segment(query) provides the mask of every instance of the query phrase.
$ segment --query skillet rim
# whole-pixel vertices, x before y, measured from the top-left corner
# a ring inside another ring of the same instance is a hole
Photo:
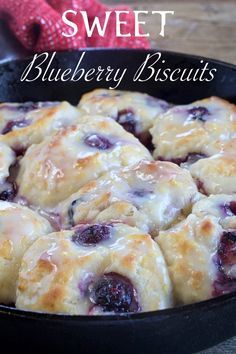
[[[203,311],[208,308],[212,307],[216,308],[225,306],[233,302],[236,302],[236,290],[234,292],[203,301],[161,310],[136,313],[119,314],[90,316],[86,315],[73,315],[36,312],[18,309],[10,306],[0,305],[0,315],[8,316],[12,316],[15,318],[19,318],[52,321],[66,321],[74,322],[78,321],[83,322],[94,322],[98,323],[102,321],[111,322],[135,320],[135,321],[148,320],[154,317],[160,319],[174,315],[187,315],[193,311]],[[216,59],[201,56],[197,55],[152,48],[148,49],[128,48],[102,48],[98,47],[96,48],[82,48],[78,50],[71,49],[73,50],[56,51],[57,56],[61,56],[84,52],[92,52],[113,53],[120,52],[143,53],[154,53],[158,52],[172,56],[179,57],[184,59],[205,60],[212,64],[216,64],[236,71],[236,66],[235,64]],[[13,60],[9,59],[0,63],[0,69],[12,64],[16,64],[20,62],[24,62],[28,61],[34,57],[34,55],[28,55],[23,58],[18,58]],[[47,53],[51,54],[55,51],[47,51]]]
[[[56,313],[58,314],[23,310],[8,306],[0,305],[0,315],[6,315],[15,317],[19,318],[32,319],[52,321],[63,321],[68,320],[71,322],[81,321],[86,322],[90,321],[98,322],[102,321],[111,322],[134,320],[138,321],[141,320],[148,320],[154,317],[159,319],[171,317],[171,315],[180,315],[182,316],[187,315],[193,311],[199,311],[203,312],[205,310],[213,307],[215,308],[222,307],[236,301],[236,291],[228,294],[202,301],[191,304],[174,307],[161,310],[151,311],[136,313],[131,313],[104,315],[96,315],[92,316],[86,315],[71,315]]]

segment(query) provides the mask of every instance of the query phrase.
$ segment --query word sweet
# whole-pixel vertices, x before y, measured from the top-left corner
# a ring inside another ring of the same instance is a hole
[[[160,30],[159,35],[163,37],[165,36],[165,28],[167,19],[167,15],[174,15],[174,11],[131,11],[134,15],[134,33],[123,33],[123,27],[128,24],[128,20],[124,20],[124,15],[128,15],[130,11],[121,10],[111,11],[105,11],[105,19],[101,21],[101,18],[95,16],[94,20],[90,23],[88,15],[86,11],[80,11],[68,10],[63,13],[62,17],[62,21],[69,27],[67,32],[62,32],[62,36],[69,37],[75,36],[79,32],[79,28],[85,28],[86,33],[88,37],[92,36],[95,30],[97,30],[98,35],[103,37],[106,35],[108,24],[111,18],[111,13],[115,14],[115,29],[117,37],[129,37],[133,36],[138,37],[149,37],[151,33],[140,33],[140,25],[144,26],[147,22],[140,19],[140,15],[147,15],[152,16],[154,15],[159,17]],[[133,21],[133,17],[128,16],[129,19]],[[78,19],[80,23],[77,23]]]

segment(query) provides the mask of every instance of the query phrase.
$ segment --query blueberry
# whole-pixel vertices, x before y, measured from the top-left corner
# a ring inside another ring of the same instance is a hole
[[[72,227],[75,226],[74,217],[74,208],[76,205],[78,201],[79,200],[74,200],[71,204],[68,210],[68,215],[69,223]]]
[[[89,292],[90,292],[89,296],[90,300],[95,306],[99,306],[105,312],[125,313],[130,312],[139,312],[140,308],[137,298],[137,293],[134,287],[128,278],[116,273],[112,272],[103,275],[94,283],[90,287]]]
[[[95,245],[103,241],[104,241],[108,240],[111,236],[111,231],[112,227],[111,225],[93,224],[95,225],[85,226],[81,226],[76,229],[75,232],[72,237],[72,241],[76,244],[78,245],[89,246]]]
[[[2,130],[2,132],[1,132],[3,135],[8,133],[12,131],[14,127],[15,128],[23,128],[29,125],[30,125],[30,121],[29,120],[21,119],[23,120],[13,121],[9,121]]]
[[[14,150],[16,157],[23,156],[25,155],[27,148],[22,146],[15,146],[13,150]]]
[[[99,149],[100,150],[105,150],[109,149],[113,147],[113,143],[110,142],[106,137],[99,135],[95,134],[94,134],[87,136],[84,141],[86,145],[90,146],[90,147]]]
[[[197,120],[202,122],[206,122],[207,120],[207,116],[211,115],[207,109],[207,108],[199,106],[200,107],[194,107],[188,110],[188,114],[190,119],[193,120]]]
[[[219,244],[217,253],[215,257],[214,256],[214,261],[219,271],[216,279],[213,284],[213,296],[217,296],[225,294],[236,291],[236,280],[235,271],[232,272],[233,267],[236,265],[236,231],[231,231],[227,232],[225,231],[222,236]]]
[[[198,161],[199,160],[207,157],[207,155],[198,153],[192,153],[188,155],[186,161],[187,163],[192,164]]]
[[[133,134],[135,134],[136,130],[136,125],[135,116],[134,112],[130,109],[125,109],[118,112],[116,120],[125,130]]]
[[[13,201],[13,200],[15,197],[17,193],[17,187],[15,183],[10,183],[8,188],[0,193],[0,200],[5,201]]]
[[[191,153],[186,156],[187,157],[181,158],[165,159],[162,157],[158,157],[158,160],[163,161],[168,161],[176,164],[179,165],[183,163],[193,164],[194,163],[203,158],[206,158],[207,156],[207,155],[199,153]]]
[[[224,266],[227,266],[236,264],[236,231],[234,232],[224,232],[221,238],[217,254],[219,258],[220,270],[224,271]]]
[[[231,201],[230,203],[226,203],[222,205],[220,205],[220,208],[223,213],[224,216],[232,216],[236,215],[236,201]]]
[[[236,201],[231,201],[229,204],[229,208],[234,216],[235,214],[236,216]]]
[[[132,194],[136,197],[138,197],[142,198],[146,196],[151,194],[152,192],[152,191],[144,189],[145,188],[139,188],[141,189],[136,189],[132,191]]]

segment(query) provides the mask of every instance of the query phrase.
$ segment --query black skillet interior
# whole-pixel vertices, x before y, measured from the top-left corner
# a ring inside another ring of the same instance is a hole
[[[219,298],[200,303],[178,308],[149,313],[120,316],[97,317],[49,315],[25,312],[10,308],[0,306],[0,337],[3,348],[7,347],[6,353],[14,353],[21,347],[28,353],[45,353],[49,352],[58,353],[100,354],[117,353],[141,354],[146,353],[192,353],[214,345],[236,334],[236,294],[230,294]],[[204,58],[204,62],[209,62],[209,69],[216,68],[217,72],[213,81],[209,82],[172,82],[168,80],[164,82],[156,82],[152,80],[145,82],[133,82],[133,75],[145,59],[147,54],[156,51],[124,50],[87,50],[81,65],[87,71],[91,68],[112,66],[114,68],[128,68],[127,74],[118,88],[144,92],[177,104],[187,103],[194,100],[214,95],[222,97],[236,103],[236,67]],[[0,101],[11,101],[68,100],[75,105],[83,93],[95,88],[113,86],[112,82],[81,81],[77,82],[68,81],[44,82],[40,79],[33,82],[21,82],[20,77],[30,60],[19,60],[0,65]],[[166,60],[166,66],[173,70],[177,68],[182,69],[186,68],[195,70],[203,66],[200,62],[201,58],[174,53],[162,52],[162,59]],[[60,69],[75,68],[82,52],[76,51],[57,54],[51,68]],[[160,68],[161,64],[156,64],[156,69]]]

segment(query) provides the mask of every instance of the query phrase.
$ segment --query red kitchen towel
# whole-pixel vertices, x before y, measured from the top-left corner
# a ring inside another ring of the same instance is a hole
[[[89,47],[111,47],[150,48],[149,41],[144,37],[134,37],[134,30],[135,23],[134,18],[134,14],[128,6],[120,6],[113,8],[106,6],[95,0],[0,0],[0,16],[8,21],[10,27],[24,47],[34,52],[63,50],[68,49],[75,49]],[[112,11],[104,37],[100,37],[96,30],[91,38],[87,37],[83,21],[79,10],[87,11],[90,25],[97,15],[99,18],[102,25],[104,23],[105,15],[105,11]],[[61,35],[63,31],[67,33],[69,28],[62,20],[61,16],[63,12],[70,9],[77,11],[76,22],[73,16],[73,20],[78,26],[78,33],[74,36],[69,38]],[[122,14],[121,20],[128,23],[122,26],[122,33],[131,33],[131,37],[117,37],[115,29],[115,10],[124,10],[129,11],[129,14]]]

